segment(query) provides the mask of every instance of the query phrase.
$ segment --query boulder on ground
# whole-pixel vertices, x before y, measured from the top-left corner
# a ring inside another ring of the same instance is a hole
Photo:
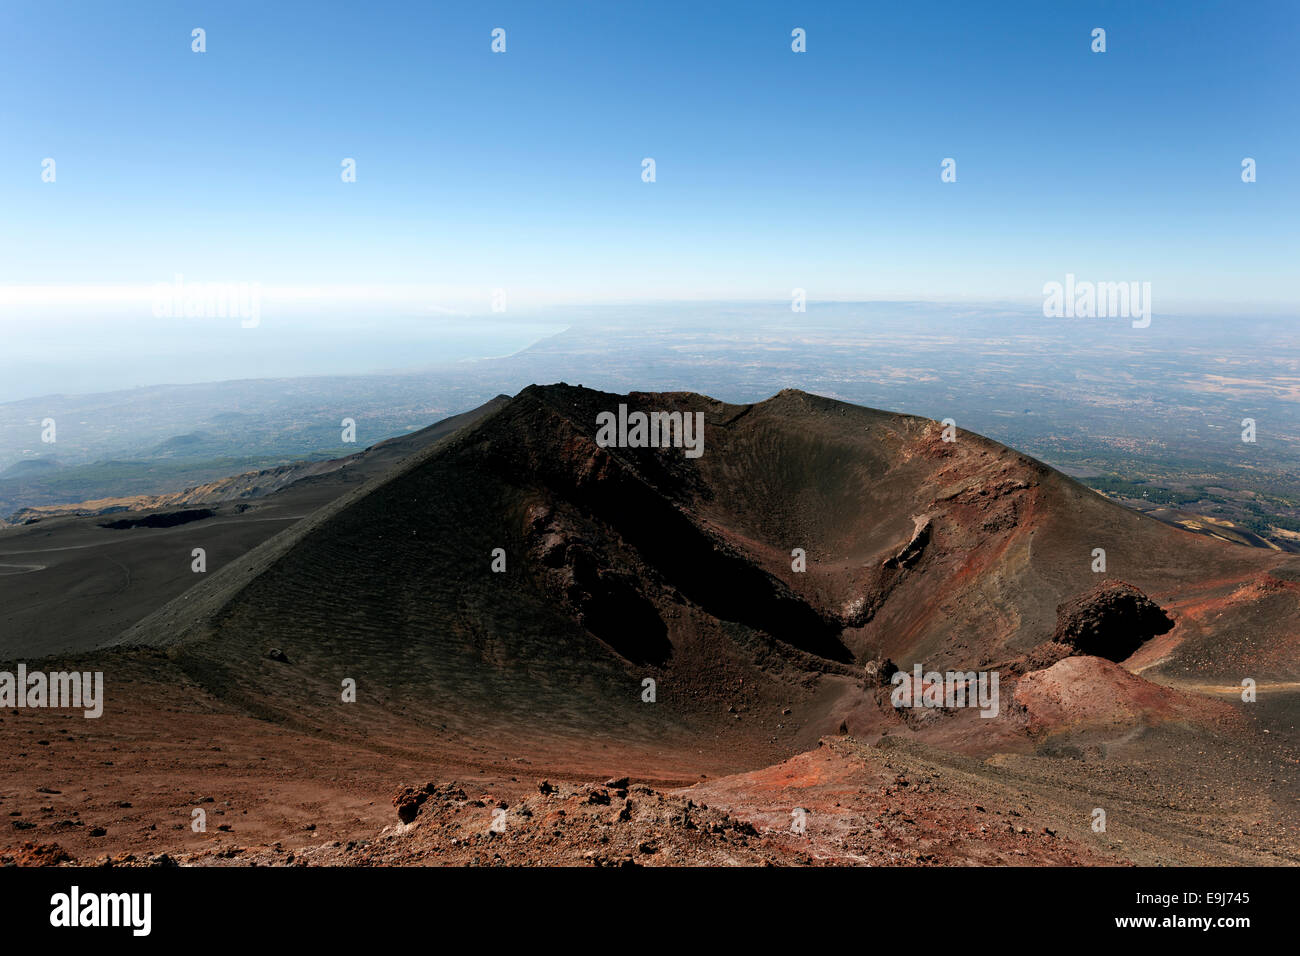
[[[1124,582],[1106,581],[1057,607],[1058,619],[1052,642],[1071,646],[1076,653],[1100,657],[1116,662],[1126,659],[1148,640],[1173,629],[1174,621],[1139,589]]]

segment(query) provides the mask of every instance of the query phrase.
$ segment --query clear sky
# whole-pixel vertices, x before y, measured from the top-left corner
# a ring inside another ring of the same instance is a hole
[[[1296,303],[1300,3],[1282,2],[769,3],[571,2],[64,2],[3,4],[0,15],[0,309],[10,321],[71,296],[84,307],[169,280],[259,282],[283,295],[371,304],[407,293],[436,308],[487,311],[492,289],[508,289],[512,306],[648,299],[785,298],[798,286],[814,299],[1034,297],[1068,272],[1099,281],[1150,280],[1157,306],[1293,307]],[[956,159],[957,183],[940,182],[942,159]],[[1258,182],[1241,182],[1242,158],[1256,159]],[[791,52],[793,28],[807,30],[807,53]],[[357,182],[340,181],[342,159],[356,159]],[[491,30],[506,29],[506,53],[491,52]],[[1107,52],[1091,52],[1093,28],[1106,29]],[[207,53],[191,52],[194,27],[205,29]],[[642,158],[656,160],[656,183],[642,182]],[[40,181],[44,158],[56,160],[56,182]]]

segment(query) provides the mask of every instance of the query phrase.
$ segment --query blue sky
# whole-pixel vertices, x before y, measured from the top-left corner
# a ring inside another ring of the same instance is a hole
[[[11,317],[74,288],[92,312],[105,288],[171,281],[244,281],[364,303],[375,290],[411,289],[410,296],[451,309],[486,312],[492,288],[510,289],[512,305],[692,298],[788,298],[794,286],[817,298],[1033,298],[1068,271],[1093,280],[1151,280],[1157,307],[1288,308],[1297,302],[1297,63],[1300,3],[998,3],[731,3],[182,3],[8,3],[0,16],[0,287],[0,309]],[[1240,161],[1257,159],[1258,183],[1241,183]],[[507,53],[490,52],[492,28],[507,29]],[[1092,28],[1107,29],[1107,53],[1090,52]],[[340,182],[342,158],[357,159],[357,183]],[[791,52],[791,28],[806,28],[808,52]],[[939,182],[944,157],[957,159],[957,183]],[[207,30],[207,53],[191,52],[191,28]],[[40,182],[42,158],[57,160],[57,182]],[[641,182],[642,157],[657,160],[657,182]]]

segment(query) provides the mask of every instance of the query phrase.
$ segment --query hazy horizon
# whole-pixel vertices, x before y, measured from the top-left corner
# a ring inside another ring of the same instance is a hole
[[[1246,17],[1230,4],[1005,4],[993,11],[943,3],[919,9],[754,5],[546,8],[519,2],[358,18],[337,10],[236,2],[208,10],[151,2],[111,8],[83,0],[50,8],[14,7],[1,15],[0,60],[12,75],[41,78],[0,87],[7,147],[0,155],[0,330],[9,345],[0,366],[5,397],[155,383],[172,368],[189,381],[247,377],[392,368],[510,351],[528,343],[522,324],[569,309],[726,301],[897,301],[1041,303],[1044,285],[1070,274],[1091,282],[1149,282],[1156,313],[1300,313],[1293,272],[1300,191],[1284,166],[1300,142],[1284,91],[1300,87],[1289,43],[1300,14],[1293,4],[1259,4]],[[154,292],[182,280],[192,286],[218,283],[258,290],[263,300],[256,329],[223,320],[166,318]],[[790,312],[792,332],[810,317]]]
[[[0,405],[53,395],[82,395],[168,385],[208,384],[243,380],[351,376],[420,372],[459,362],[503,357],[534,346],[578,323],[605,323],[625,327],[649,320],[703,331],[713,323],[751,317],[766,329],[787,325],[791,337],[807,330],[855,322],[854,310],[865,311],[859,333],[873,332],[872,324],[901,315],[920,315],[926,322],[912,331],[942,335],[969,323],[1006,320],[1006,332],[1020,334],[1042,321],[1046,334],[1058,335],[1064,322],[1085,341],[1115,334],[1115,343],[1140,344],[1118,319],[1046,319],[1039,304],[911,300],[809,302],[806,310],[787,323],[788,303],[750,300],[597,304],[541,309],[528,313],[473,315],[441,313],[373,315],[337,307],[320,313],[300,309],[261,319],[255,328],[244,329],[237,318],[142,318],[119,313],[110,318],[63,315],[13,341],[0,359]],[[1146,332],[1166,347],[1177,346],[1181,335],[1237,337],[1252,329],[1285,326],[1292,313],[1254,312],[1158,314]],[[177,321],[186,323],[182,350],[170,335]]]

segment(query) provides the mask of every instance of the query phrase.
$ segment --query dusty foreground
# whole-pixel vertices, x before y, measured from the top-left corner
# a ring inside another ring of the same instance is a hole
[[[123,707],[96,720],[48,710],[8,711],[0,721],[0,742],[9,756],[0,796],[5,830],[0,859],[22,865],[954,865],[1297,864],[1300,794],[1296,790],[1296,757],[1284,746],[1244,749],[1189,725],[1172,724],[1127,731],[1128,740],[1103,742],[1095,731],[1042,745],[1037,752],[958,756],[899,733],[867,741],[842,734],[823,738],[814,748],[749,772],[727,772],[760,755],[679,748],[669,739],[656,752],[535,737],[495,741],[490,749],[449,739],[436,757],[406,752],[397,726],[393,746],[359,746],[235,712],[159,660],[117,664],[133,692],[116,695]],[[1096,809],[1106,812],[1106,830],[1093,832]],[[1260,726],[1255,737],[1279,739],[1278,729]],[[202,811],[205,829],[194,830],[195,811]]]

